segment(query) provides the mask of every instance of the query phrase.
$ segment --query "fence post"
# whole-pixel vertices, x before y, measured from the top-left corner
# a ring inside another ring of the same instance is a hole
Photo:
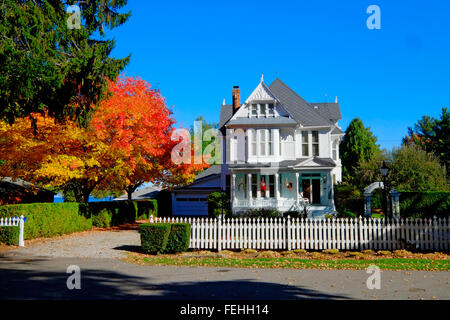
[[[222,241],[221,237],[222,231],[221,233],[222,225],[221,220],[222,216],[221,216],[217,218],[217,247],[219,252],[221,251],[222,247]]]
[[[21,247],[25,246],[24,245],[24,217],[25,216],[21,215],[19,221],[19,240],[18,245]]]
[[[290,251],[291,249],[291,224],[290,217],[288,214],[287,221],[287,228],[286,232],[287,236],[286,235],[287,241],[287,250]]]

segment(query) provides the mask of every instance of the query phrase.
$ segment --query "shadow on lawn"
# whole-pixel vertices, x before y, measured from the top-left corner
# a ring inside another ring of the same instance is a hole
[[[303,299],[348,299],[341,295],[331,295],[298,286],[264,282],[260,282],[253,279],[244,279],[225,281],[209,281],[199,279],[205,275],[199,274],[198,281],[184,282],[169,282],[165,278],[157,277],[158,281],[151,277],[130,275],[110,270],[100,270],[81,267],[81,290],[68,290],[66,284],[69,274],[66,273],[66,267],[71,262],[59,261],[43,261],[35,260],[32,266],[27,266],[21,270],[13,269],[14,265],[10,262],[4,261],[0,262],[0,299],[55,299],[59,300],[86,299],[163,299],[174,300],[219,299],[252,300],[259,299],[263,300],[270,299],[284,300]],[[183,271],[167,269],[163,273]],[[132,271],[142,267],[131,266]],[[152,275],[152,269],[148,268],[148,274]],[[54,270],[57,264],[59,271],[47,271]]]

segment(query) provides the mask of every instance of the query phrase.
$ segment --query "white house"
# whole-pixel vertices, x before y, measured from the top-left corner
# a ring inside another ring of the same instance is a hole
[[[209,192],[222,189],[229,191],[233,212],[238,213],[251,208],[273,207],[281,211],[301,210],[307,204],[311,216],[321,216],[334,209],[333,183],[341,182],[341,163],[339,153],[339,144],[344,134],[338,124],[341,117],[340,108],[337,100],[333,103],[308,103],[279,79],[268,86],[262,80],[248,98],[241,104],[239,87],[234,87],[232,93],[233,105],[221,105],[219,129],[226,139],[223,145],[223,160],[221,165],[215,165],[200,174],[192,185],[174,189],[172,197],[173,215],[207,214],[206,196]]]

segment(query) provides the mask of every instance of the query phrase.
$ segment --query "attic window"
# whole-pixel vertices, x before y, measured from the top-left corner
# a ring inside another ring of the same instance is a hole
[[[258,111],[257,104],[252,104],[251,107],[251,116],[253,117],[257,117]]]
[[[268,107],[268,117],[274,117],[275,115],[274,106],[273,104],[269,104]]]

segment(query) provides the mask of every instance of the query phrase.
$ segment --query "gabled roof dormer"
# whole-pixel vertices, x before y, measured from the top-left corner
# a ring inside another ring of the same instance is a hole
[[[289,124],[294,125],[297,123],[277,98],[265,84],[262,76],[261,81],[251,94],[230,119],[228,123],[230,125],[261,124],[269,124],[273,123],[282,124]]]

